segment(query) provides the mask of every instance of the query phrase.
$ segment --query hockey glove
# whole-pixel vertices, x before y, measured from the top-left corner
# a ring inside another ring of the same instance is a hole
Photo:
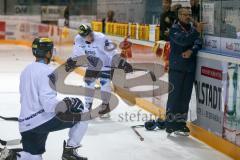
[[[82,113],[84,110],[84,105],[80,99],[79,98],[75,98],[67,97],[63,99],[63,100],[68,108],[67,112],[68,110],[68,112],[77,113]]]
[[[123,59],[121,59],[119,64],[118,67],[119,69],[123,69],[125,73],[129,73],[133,72],[133,68],[132,65],[125,60]]]
[[[72,58],[68,58],[66,63],[65,66],[65,71],[68,72],[73,70],[77,67],[76,64],[77,61],[74,61]]]
[[[91,66],[93,67],[97,67],[98,64],[101,60],[99,58],[92,56],[87,56],[88,61]]]

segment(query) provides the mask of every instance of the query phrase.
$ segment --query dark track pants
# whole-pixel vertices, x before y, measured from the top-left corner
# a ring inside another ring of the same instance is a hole
[[[193,85],[195,77],[195,73],[185,72],[174,70],[169,70],[169,83],[173,85],[173,90],[169,91],[167,104],[166,121],[166,127],[169,128],[180,128],[184,125],[186,125],[187,117],[189,108],[189,104],[191,97]]]
[[[50,132],[58,131],[61,130],[69,128],[72,128],[76,123],[69,122],[65,122],[58,119],[59,118],[54,117],[54,118],[39,126],[35,128],[28,131],[24,132],[21,133],[22,139],[23,150],[33,155],[37,155],[42,154],[45,152],[45,146],[47,138]]]

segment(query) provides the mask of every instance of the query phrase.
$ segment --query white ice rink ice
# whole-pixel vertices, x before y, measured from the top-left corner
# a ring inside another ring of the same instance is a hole
[[[164,131],[147,131],[142,128],[138,129],[138,130],[145,140],[141,142],[131,128],[132,125],[143,124],[143,120],[150,114],[142,110],[138,106],[130,107],[124,101],[120,100],[119,105],[111,114],[111,120],[104,120],[96,119],[91,121],[89,127],[87,134],[82,143],[83,147],[79,149],[79,153],[89,158],[89,160],[207,160],[229,160],[232,159],[191,137],[168,137]],[[5,45],[0,45],[0,115],[7,116],[18,116],[20,110],[19,95],[18,91],[19,77],[20,73],[26,65],[30,63],[34,59],[31,53],[31,49],[23,46]],[[49,135],[46,146],[46,153],[42,156],[46,160],[61,160],[63,140],[67,138],[67,130],[55,132]],[[20,138],[20,135],[18,131],[18,124],[15,122],[9,122],[0,120],[0,139],[4,139],[6,140]],[[76,85],[82,85],[82,78],[76,74],[72,74],[68,77],[67,82]],[[130,115],[136,114],[140,111],[140,117],[131,118],[134,121],[130,121]]]

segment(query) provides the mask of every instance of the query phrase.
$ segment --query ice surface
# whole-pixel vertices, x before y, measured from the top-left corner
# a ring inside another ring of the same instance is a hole
[[[79,149],[79,152],[91,160],[171,160],[203,160],[207,159],[214,160],[230,160],[230,158],[200,142],[192,137],[167,137],[167,134],[163,131],[155,131],[149,132],[142,128],[138,129],[139,133],[145,138],[145,141],[141,142],[133,131],[130,126],[138,124],[143,124],[146,118],[150,118],[150,114],[142,110],[136,106],[130,107],[120,99],[119,105],[111,114],[111,120],[104,120],[96,119],[91,121],[89,127],[87,134],[82,143],[83,147]],[[30,48],[20,46],[8,45],[0,45],[0,115],[7,116],[18,116],[20,108],[18,88],[19,80],[19,75],[22,69],[33,60]],[[67,130],[51,133],[48,138],[46,146],[47,151],[43,156],[45,160],[60,160],[61,158],[63,140],[67,138]],[[14,139],[21,137],[18,131],[18,124],[14,122],[7,122],[0,119],[0,138],[5,140]],[[83,85],[81,77],[75,74],[71,74],[67,79],[67,83],[78,85]],[[138,119],[138,111],[140,115]]]

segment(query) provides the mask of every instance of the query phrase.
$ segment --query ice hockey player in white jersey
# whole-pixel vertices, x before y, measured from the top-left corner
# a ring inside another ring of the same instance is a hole
[[[57,93],[51,85],[54,85],[56,78],[52,71],[48,65],[52,57],[53,47],[53,42],[48,38],[36,38],[32,44],[33,55],[36,57],[36,61],[26,67],[22,72],[20,78],[20,96],[21,110],[19,118],[19,127],[22,140],[23,151],[13,155],[13,154],[8,156],[7,160],[42,160],[42,155],[45,151],[45,144],[49,133],[52,132],[65,129],[70,127],[68,142],[64,141],[64,147],[62,156],[62,160],[86,160],[88,159],[78,155],[76,149],[79,148],[81,141],[87,129],[87,124],[84,122],[65,122],[58,119],[56,115],[59,111],[64,112],[81,113],[86,111],[83,104],[79,98],[75,98],[67,97],[62,100],[57,100]]]
[[[73,53],[71,57],[67,60],[66,71],[70,71],[76,67],[73,59],[80,56],[85,55],[88,57],[89,64],[90,64],[87,68],[84,79],[85,83],[85,87],[94,90],[96,79],[100,78],[101,91],[102,105],[102,109],[99,113],[101,117],[108,114],[110,110],[109,105],[110,96],[111,88],[111,80],[113,72],[113,69],[111,69],[114,59],[119,64],[115,64],[117,68],[122,69],[127,73],[134,71],[132,67],[127,61],[120,57],[120,54],[117,54],[116,49],[116,45],[111,42],[103,33],[97,32],[92,31],[91,27],[82,23],[78,29],[78,34],[75,38],[73,49]],[[89,94],[90,93],[86,94],[91,96],[85,96],[85,106],[91,110],[93,102],[93,93]],[[96,67],[99,61],[101,61],[102,65],[100,70]]]

